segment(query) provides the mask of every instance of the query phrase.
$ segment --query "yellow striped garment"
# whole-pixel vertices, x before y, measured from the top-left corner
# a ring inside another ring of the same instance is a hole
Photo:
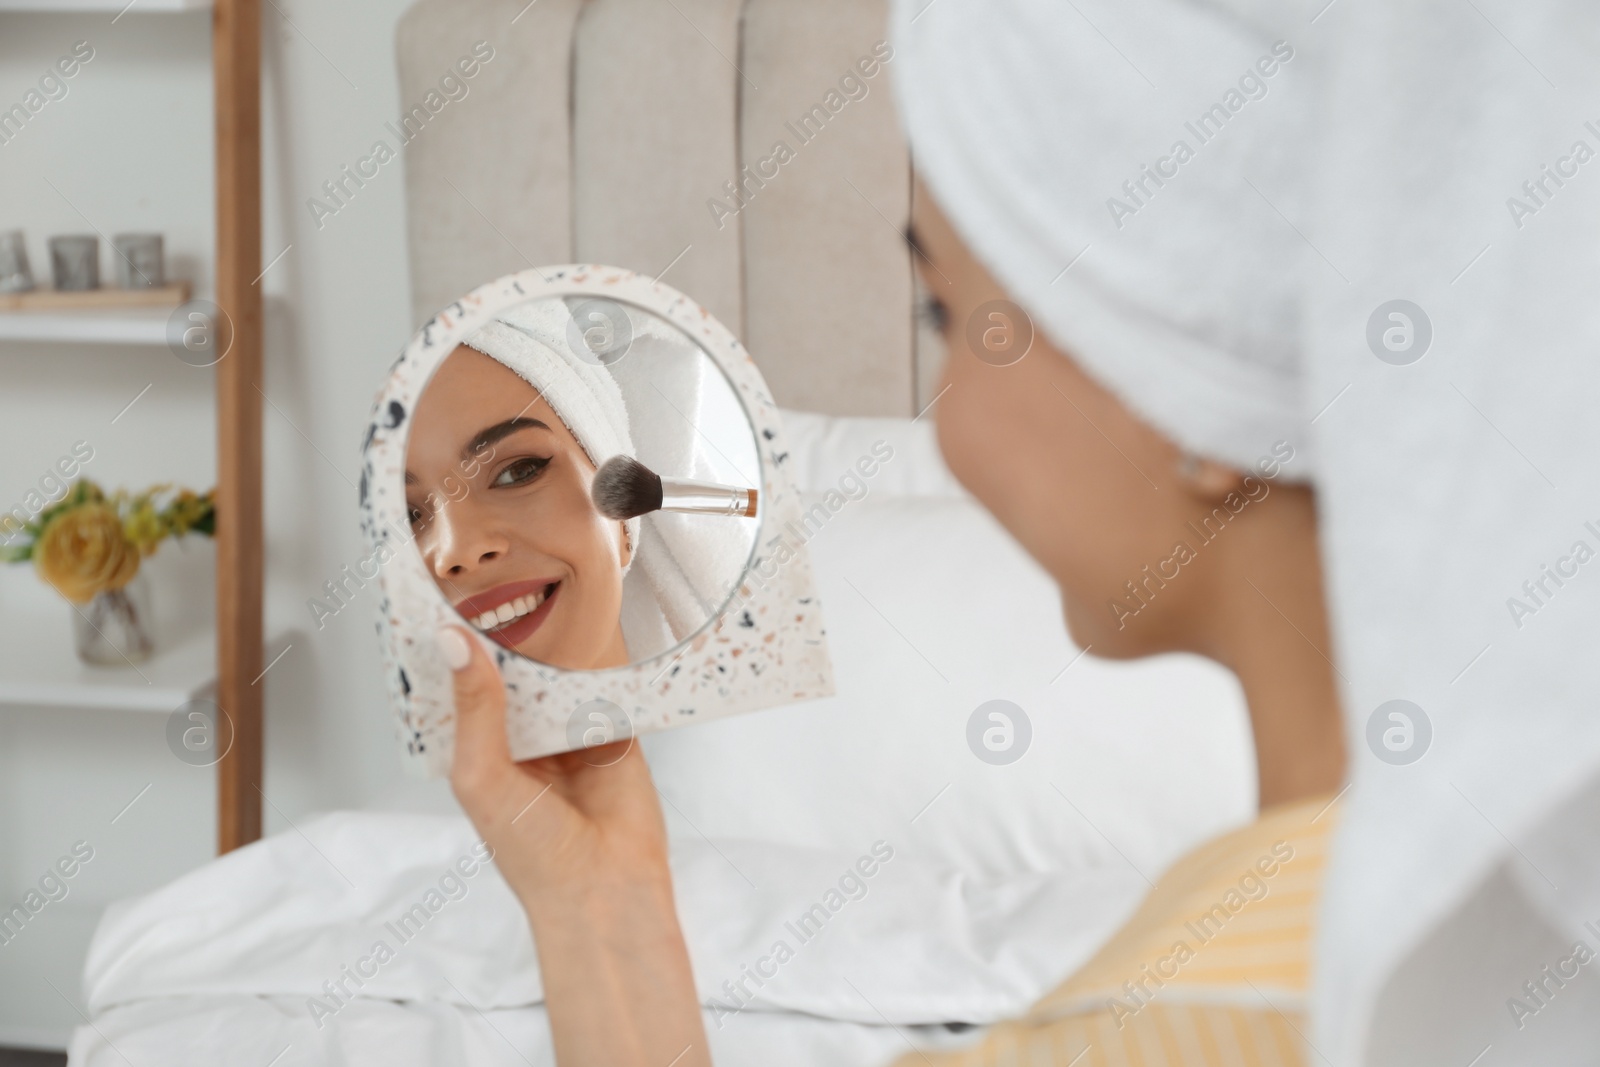
[[[992,1027],[976,1045],[959,1051],[908,1055],[896,1067],[1294,1067],[1302,1067],[1312,928],[1328,840],[1338,807],[1324,796],[1268,810],[1247,826],[1207,842],[1179,860],[1160,878],[1135,914],[1088,963],[1021,1017]]]

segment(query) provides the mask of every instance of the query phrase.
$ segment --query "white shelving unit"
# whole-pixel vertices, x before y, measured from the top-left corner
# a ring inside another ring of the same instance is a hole
[[[167,343],[167,326],[171,311],[164,309],[129,309],[120,311],[30,312],[0,312],[0,341],[35,342],[68,342],[96,344],[161,345]]]
[[[215,638],[211,632],[198,632],[170,646],[158,645],[158,652],[147,661],[133,666],[95,667],[79,662],[60,619],[52,619],[47,626],[7,627],[9,640],[0,646],[0,706],[86,708],[169,714],[190,700],[206,695],[215,682]]]
[[[167,713],[213,691],[215,686],[215,636],[211,631],[194,632],[169,645],[161,645],[150,661],[123,667],[92,667],[77,660],[62,619],[51,617],[6,619],[0,626],[0,707],[47,707]],[[170,307],[93,310],[0,311],[0,342],[37,342],[149,346],[166,345]],[[20,13],[133,15],[209,10],[212,0],[35,0],[0,0],[0,14]]]
[[[220,693],[240,731],[239,751],[219,765],[219,847],[225,851],[260,836],[259,802],[253,785],[260,777],[260,677],[287,642],[260,630],[259,538],[260,454],[258,401],[250,386],[260,375],[259,293],[249,280],[259,272],[259,6],[255,0],[0,0],[0,14],[129,16],[203,12],[211,14],[213,85],[217,127],[216,191],[218,196],[217,293],[209,294],[250,324],[235,334],[228,366],[217,370],[219,417],[219,480],[235,489],[219,516],[218,618],[211,628],[157,636],[157,653],[143,664],[96,668],[79,662],[72,647],[68,616],[50,607],[9,602],[0,620],[0,708],[74,708],[169,714],[191,700]],[[170,306],[78,307],[50,306],[0,309],[0,345],[38,342],[102,346],[109,355],[119,346],[166,347],[172,312],[190,295],[185,287]]]
[[[192,699],[215,699],[233,723],[233,743],[207,776],[215,776],[216,849],[223,853],[261,836],[262,706],[269,671],[289,640],[263,633],[262,405],[261,253],[260,0],[0,0],[0,15],[28,16],[27,35],[39,36],[46,16],[63,17],[61,28],[88,38],[92,25],[105,37],[151,15],[129,43],[149,45],[157,39],[154,16],[167,14],[184,40],[195,40],[201,17],[209,22],[215,216],[214,280],[206,296],[226,309],[234,323],[228,357],[211,372],[216,390],[217,523],[215,613],[180,604],[173,626],[155,617],[156,654],[142,664],[93,668],[77,661],[67,608],[42,589],[9,588],[0,606],[0,716],[23,742],[39,741],[40,766],[29,764],[33,751],[9,750],[7,772],[35,783],[32,794],[12,787],[7,795],[26,811],[63,812],[62,823],[82,824],[87,813],[128,799],[99,796],[89,774],[55,797],[54,767],[80,747],[114,779],[123,755],[153,780],[183,791],[161,739],[163,719]],[[105,889],[75,888],[73,900],[52,905],[48,926],[29,927],[27,939],[0,951],[0,1044],[61,1050],[81,1016],[76,989],[90,937],[105,900],[122,883],[193,866],[192,854],[127,829],[126,819],[104,847],[125,849],[119,866],[99,865]],[[19,306],[11,300],[0,317],[1,382],[12,360],[36,358],[20,346],[45,342],[101,350],[108,360],[167,359],[167,325],[174,307]],[[34,872],[0,866],[0,908],[8,905]],[[160,803],[185,826],[194,808],[152,795],[130,818]],[[44,844],[7,835],[8,852],[55,847],[51,829]],[[141,111],[114,94],[124,119],[161,119],[160,109]],[[96,721],[108,739],[140,737],[125,753],[105,751]],[[25,390],[0,386],[8,407],[30,402]],[[147,859],[152,839],[159,842],[158,859]],[[204,588],[193,579],[178,592]],[[27,205],[11,203],[13,218]]]
[[[194,632],[166,644],[158,640],[156,653],[147,661],[130,666],[88,666],[76,658],[62,618],[38,619],[36,625],[6,625],[6,640],[0,643],[0,706],[93,709],[169,714],[191,700],[213,695],[215,686],[215,634],[209,630]],[[269,663],[289,646],[286,636],[269,641],[265,659]]]
[[[167,13],[210,9],[213,0],[139,0],[116,2],[112,0],[0,0],[0,13],[123,13]]]
[[[91,666],[79,660],[73,646],[73,608],[37,576],[31,565],[5,565],[0,579],[0,716],[10,709],[85,709],[168,715],[195,698],[214,699],[216,676],[216,631],[203,603],[189,603],[185,593],[213,567],[214,546],[192,538],[166,546],[140,567],[151,585],[149,622],[155,635],[155,652],[148,660],[132,665]],[[270,664],[294,639],[281,629],[266,642],[264,664]]]

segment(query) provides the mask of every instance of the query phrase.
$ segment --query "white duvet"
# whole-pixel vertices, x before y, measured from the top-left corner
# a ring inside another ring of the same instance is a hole
[[[358,1001],[341,1014],[341,1026],[317,1032],[305,1019],[293,997],[194,997],[137,1002],[117,1009],[81,1033],[70,1056],[71,1063],[148,1065],[252,1064],[256,1067],[302,1067],[334,1063],[343,1067],[545,1067],[554,1065],[547,1017],[542,1007],[479,1011],[443,1002]],[[706,1024],[714,1062],[720,1067],[881,1067],[909,1050],[945,1047],[975,1039],[977,1031],[954,1035],[944,1027],[869,1026],[784,1013],[752,1013],[719,1031],[707,1012]]]
[[[813,494],[827,489],[881,438],[892,442],[896,458],[811,543],[839,682],[837,698],[730,718],[644,739],[674,837],[677,898],[718,1067],[881,1064],[919,1044],[972,1040],[943,1024],[986,1022],[1016,1014],[1082,963],[1132,909],[1154,875],[1184,849],[1250,816],[1250,733],[1236,683],[1219,667],[1181,656],[1134,664],[1101,662],[1070,646],[1051,581],[948,476],[926,423],[787,414],[797,486]],[[477,860],[471,828],[460,818],[341,812],[315,819],[210,863],[151,894],[110,907],[91,946],[83,981],[92,1021],[75,1032],[70,1062],[90,1066],[347,1064],[444,1067],[551,1063],[547,1022],[526,921],[496,871]],[[1032,720],[1032,746],[1018,762],[998,767],[974,758],[966,732],[975,707],[996,697],[1015,702]],[[956,559],[964,582],[958,611],[937,581]]]
[[[84,976],[92,1021],[75,1032],[69,1062],[86,1065],[158,1062],[257,1067],[298,1063],[427,1065],[551,1062],[539,975],[525,917],[465,820],[454,817],[336,812],[223,857],[148,895],[111,906],[94,938]],[[864,840],[856,852],[811,850],[770,843],[687,839],[673,846],[678,904],[719,1063],[875,1063],[908,1049],[907,1041],[946,1043],[958,1039],[946,1023],[982,1024],[1016,1013],[1083,961],[1126,916],[1147,887],[1128,866],[980,884],[904,847]]]

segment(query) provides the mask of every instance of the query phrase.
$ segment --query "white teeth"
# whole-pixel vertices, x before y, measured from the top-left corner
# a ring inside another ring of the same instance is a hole
[[[545,598],[545,594],[541,591],[514,599],[492,611],[487,611],[471,620],[472,624],[477,628],[485,631],[490,630],[537,610]]]

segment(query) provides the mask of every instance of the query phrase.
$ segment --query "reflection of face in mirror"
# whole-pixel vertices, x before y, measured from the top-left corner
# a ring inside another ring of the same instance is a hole
[[[689,336],[648,311],[606,300],[544,298],[511,309],[467,336],[439,365],[411,415],[407,448],[406,499],[422,560],[445,597],[465,621],[507,649],[551,666],[580,670],[618,667],[664,654],[712,621],[737,587],[754,548],[760,461],[752,428],[727,378]],[[606,518],[595,504],[596,469],[626,461],[669,487],[649,512],[608,510],[621,518]],[[749,512],[710,514],[693,483],[713,483],[750,502]],[[687,513],[691,495],[701,501],[700,513]]]
[[[550,665],[576,669],[621,666],[628,662],[620,622],[623,567],[630,553],[622,523],[602,518],[590,501],[589,490],[595,468],[569,429],[532,385],[492,358],[462,344],[440,366],[414,413],[407,455],[407,504],[419,548],[430,573],[461,616],[503,646]]]

